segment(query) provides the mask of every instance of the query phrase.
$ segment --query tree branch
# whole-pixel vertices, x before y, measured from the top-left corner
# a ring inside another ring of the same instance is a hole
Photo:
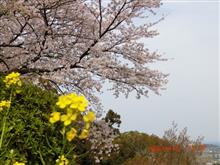
[[[103,0],[99,0],[99,13],[100,17],[99,24],[99,37],[101,37],[102,31],[102,8],[101,1]]]

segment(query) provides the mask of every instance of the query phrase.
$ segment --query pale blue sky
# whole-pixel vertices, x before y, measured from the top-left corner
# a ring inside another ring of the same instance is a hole
[[[218,95],[219,91],[219,70],[218,66],[219,60],[219,54],[218,50],[219,44],[219,34],[218,30],[219,26],[219,3],[216,1],[181,1],[167,0],[159,10],[159,14],[164,14],[168,16],[155,27],[161,34],[153,39],[149,39],[145,41],[146,46],[152,50],[158,50],[158,52],[164,54],[164,57],[173,58],[167,62],[161,62],[156,65],[158,69],[166,73],[170,73],[169,82],[165,91],[161,92],[162,96],[158,96],[151,93],[149,97],[136,100],[135,95],[131,95],[128,99],[122,98],[115,99],[110,93],[106,92],[102,95],[102,101],[106,109],[112,109],[120,114],[122,118],[121,131],[136,130],[150,134],[155,134],[159,136],[163,135],[164,130],[170,127],[173,120],[177,122],[181,130],[184,127],[188,127],[189,135],[193,138],[201,135],[205,136],[205,142],[219,142],[219,99]]]

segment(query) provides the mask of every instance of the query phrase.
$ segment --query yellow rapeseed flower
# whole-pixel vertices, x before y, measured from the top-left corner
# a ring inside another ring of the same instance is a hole
[[[84,96],[82,95],[79,96],[75,98],[70,106],[70,108],[77,109],[81,112],[85,111],[87,106],[88,106],[88,102]]]
[[[95,114],[93,114],[95,113],[91,111],[89,112],[85,115],[83,117],[84,121],[87,122],[93,122],[96,118]]]
[[[51,124],[52,122],[52,124],[60,120],[60,112],[54,112],[50,114],[52,115],[51,116],[49,120]]]
[[[70,94],[59,96],[58,100],[56,104],[58,106],[62,109],[69,107],[69,108],[74,109],[75,109],[81,112],[85,111],[87,106],[88,106],[88,102],[85,97],[81,95],[77,95],[76,93],[70,93]]]
[[[11,103],[10,101],[4,100],[0,102],[0,111],[1,111],[5,108],[9,108]]]
[[[11,73],[4,78],[6,79],[2,80],[5,82],[7,88],[8,88],[12,85],[14,85],[21,86],[22,84],[20,78],[20,73],[14,72]]]
[[[78,110],[82,112],[85,111],[87,106],[88,106],[88,102],[86,98],[82,95],[78,97],[79,101]]]
[[[13,165],[25,165],[25,163],[21,163],[16,161]]]
[[[68,141],[72,141],[75,137],[77,134],[77,130],[75,128],[71,128],[71,130],[66,133],[66,137]]]
[[[63,96],[59,96],[58,101],[56,104],[57,105],[62,109],[63,109],[70,105],[72,101],[71,102],[71,98],[67,95],[61,95]]]
[[[61,116],[61,121],[63,121],[65,126],[69,125],[69,123],[70,125],[72,121],[76,120],[77,116],[77,113],[68,113],[66,114]]]
[[[56,161],[56,165],[68,165],[69,162],[67,158],[66,159],[64,155],[61,156],[59,156],[59,157]]]
[[[89,133],[90,132],[86,129],[83,129],[80,135],[79,136],[80,139],[86,139],[88,137]]]

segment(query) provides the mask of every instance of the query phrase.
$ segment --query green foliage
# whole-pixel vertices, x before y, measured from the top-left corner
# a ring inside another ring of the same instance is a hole
[[[112,129],[113,129],[114,133],[118,134],[120,133],[119,129],[121,122],[120,115],[115,112],[114,111],[110,109],[107,113],[104,119],[105,121],[106,122],[107,122]]]
[[[10,97],[11,93],[14,93],[11,97],[11,105],[10,109],[1,111],[0,114],[1,121],[0,122],[0,136],[3,131],[3,125],[4,123],[2,119],[6,116],[5,128],[4,133],[4,137],[2,141],[2,145],[0,149],[0,164],[11,164],[16,161],[25,162],[35,165],[39,164],[54,165],[56,160],[58,156],[64,154],[69,159],[74,160],[73,156],[76,141],[67,144],[59,130],[61,130],[62,126],[61,124],[52,125],[49,121],[49,115],[56,107],[54,106],[57,100],[57,95],[50,91],[42,89],[31,84],[27,82],[23,84],[20,93],[15,94],[12,90],[12,88],[6,88],[2,78],[5,76],[0,76],[0,96],[1,100],[6,100]],[[70,164],[74,163],[72,160]]]
[[[105,117],[105,121],[111,125],[109,126],[112,126],[116,124],[118,126],[116,127],[120,127],[121,122],[120,117],[120,115],[116,113],[112,110],[110,109],[107,113]]]
[[[118,154],[114,152],[109,159],[102,163],[104,165],[132,165],[136,164],[145,165],[153,165],[151,164],[158,165],[195,165],[199,164],[196,157],[198,149],[194,151],[190,150],[190,148],[185,145],[185,149],[181,144],[177,143],[173,144],[173,141],[169,140],[162,139],[154,135],[149,135],[135,131],[126,132],[121,134],[118,138],[116,138],[114,142],[120,146],[120,150]],[[185,141],[184,144],[190,146],[188,141]],[[152,148],[156,148],[157,147],[161,150],[152,150]],[[183,138],[181,142],[183,143],[184,139]]]
[[[58,96],[53,90],[44,90],[26,81],[20,88],[13,87],[7,88],[3,80],[5,76],[0,74],[0,102],[4,100],[11,102],[10,107],[6,109],[0,110],[0,164],[10,165],[16,162],[24,162],[30,165],[55,165],[55,162],[59,156],[64,155],[69,160],[69,164],[93,165],[94,163],[93,155],[90,151],[91,147],[91,143],[87,140],[75,139],[69,143],[61,132],[63,126],[61,122],[52,125],[49,121],[50,113],[57,110],[56,104]],[[187,146],[190,142],[186,130],[183,130],[178,137],[175,131],[176,127],[166,131],[166,138],[162,139],[154,135],[149,135],[135,131],[133,131],[122,133],[114,140],[114,143],[119,145],[120,149],[119,152],[113,152],[110,157],[104,157],[100,164],[103,165],[131,165],[135,164],[146,165],[150,164],[161,165],[174,165],[178,164],[185,165],[196,165],[196,152],[188,150]],[[121,124],[120,115],[119,115],[111,110],[109,110],[104,119],[114,131],[114,133],[120,133],[118,128]],[[168,151],[152,152],[151,147],[154,146],[160,146],[164,147],[169,146],[176,146],[180,146],[180,152]],[[197,147],[201,144],[198,140],[196,147]],[[194,150],[199,152],[199,148]]]
[[[135,157],[136,156],[141,156],[145,157],[145,159],[149,156],[150,152],[149,151],[150,146],[157,145],[166,145],[167,143],[158,137],[154,135],[149,135],[135,131],[129,131],[131,132],[126,132],[121,134],[118,138],[116,138],[114,142],[117,144],[119,144],[120,150],[118,154],[117,153],[113,153],[111,157],[105,162],[102,164],[109,165],[118,165],[122,164],[127,161]]]

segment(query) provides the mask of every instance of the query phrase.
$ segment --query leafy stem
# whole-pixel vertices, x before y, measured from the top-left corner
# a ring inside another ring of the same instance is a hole
[[[3,119],[2,129],[0,141],[0,150],[2,147],[3,141],[5,132],[6,126],[7,117],[9,112],[10,106],[7,108],[7,110],[6,114]],[[9,98],[11,104],[12,96],[12,90],[10,94],[10,100]]]

